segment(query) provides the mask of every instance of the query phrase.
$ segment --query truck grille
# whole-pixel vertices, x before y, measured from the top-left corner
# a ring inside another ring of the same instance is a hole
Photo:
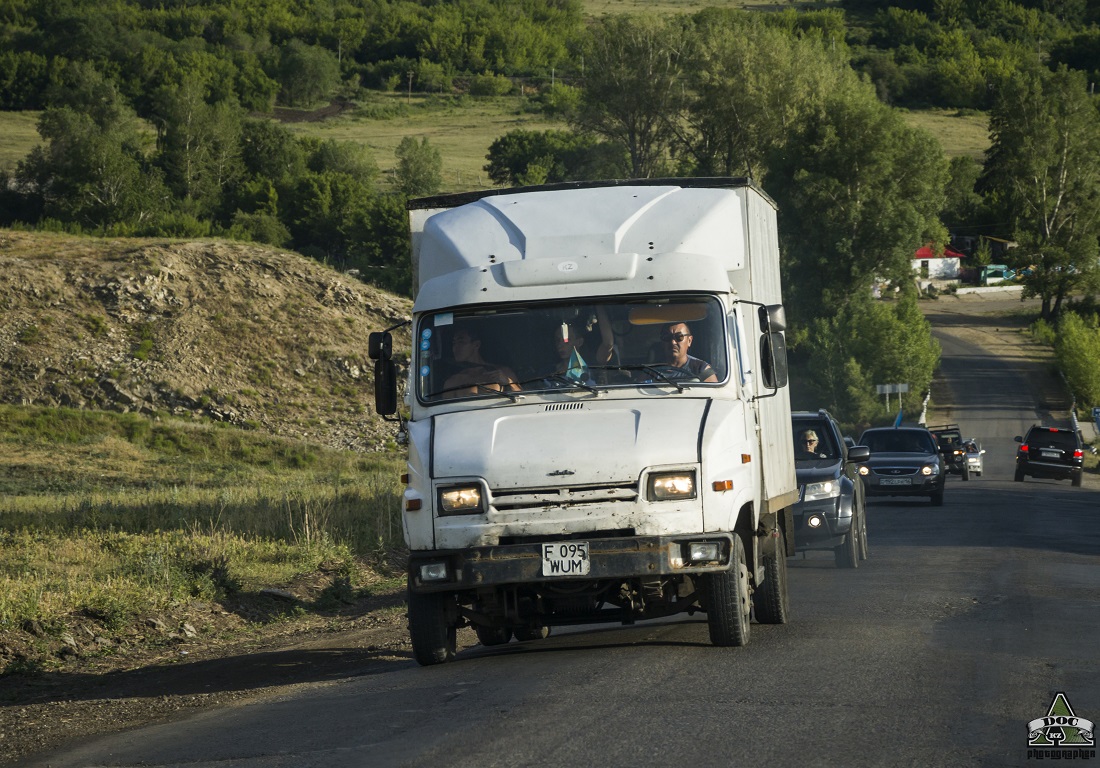
[[[638,489],[636,483],[560,488],[505,490],[497,489],[491,490],[492,505],[498,510],[513,511],[551,507],[575,506],[587,504],[600,504],[610,502],[634,502],[638,497]]]

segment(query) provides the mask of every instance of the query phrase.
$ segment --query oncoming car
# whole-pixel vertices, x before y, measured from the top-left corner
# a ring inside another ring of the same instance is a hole
[[[869,448],[870,456],[860,467],[859,472],[863,479],[868,496],[928,496],[934,505],[941,506],[944,500],[945,470],[935,437],[925,427],[883,427],[865,430],[858,443]]]
[[[977,440],[972,438],[968,438],[963,440],[963,445],[968,469],[970,474],[978,476],[982,476],[984,461],[983,456],[985,451]]]
[[[832,550],[838,567],[856,568],[868,555],[866,512],[863,482],[858,473],[857,463],[866,459],[870,453],[862,446],[848,446],[837,423],[826,410],[814,412],[796,412],[792,414],[795,448],[795,468],[799,491],[799,502],[793,508],[795,551]]]

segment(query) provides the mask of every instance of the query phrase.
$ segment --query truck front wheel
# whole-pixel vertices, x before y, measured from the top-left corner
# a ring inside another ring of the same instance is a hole
[[[707,615],[711,642],[716,646],[739,647],[747,644],[750,636],[750,612],[749,575],[743,542],[739,536],[733,535],[732,567],[729,571],[707,574]]]
[[[410,636],[416,661],[425,666],[452,661],[456,655],[457,631],[448,614],[448,601],[454,599],[444,594],[419,594],[410,590],[408,594],[408,612]]]

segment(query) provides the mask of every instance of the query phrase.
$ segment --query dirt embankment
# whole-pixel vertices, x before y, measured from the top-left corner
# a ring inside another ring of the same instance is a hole
[[[366,343],[368,333],[394,325],[411,314],[411,302],[371,287],[302,256],[261,246],[220,241],[106,240],[0,230],[0,402],[169,414],[214,419],[335,448],[373,449],[383,444],[393,431],[373,414],[373,376]]]

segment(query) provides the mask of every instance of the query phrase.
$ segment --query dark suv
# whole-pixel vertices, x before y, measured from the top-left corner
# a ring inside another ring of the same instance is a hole
[[[796,412],[792,414],[792,424],[795,440],[795,464],[800,500],[793,508],[795,551],[832,550],[838,567],[856,568],[868,553],[865,500],[863,482],[858,472],[857,463],[866,459],[870,452],[862,446],[848,446],[835,419],[825,409],[814,412]]]
[[[970,472],[964,443],[959,426],[955,424],[927,427],[936,439],[944,464],[944,468],[947,472],[961,475],[963,481],[970,480]]]
[[[1014,438],[1019,444],[1016,460],[1015,481],[1022,482],[1025,476],[1056,479],[1070,479],[1073,486],[1081,487],[1082,481],[1083,447],[1079,434],[1071,429],[1055,428],[1036,425],[1030,428],[1026,436]]]

